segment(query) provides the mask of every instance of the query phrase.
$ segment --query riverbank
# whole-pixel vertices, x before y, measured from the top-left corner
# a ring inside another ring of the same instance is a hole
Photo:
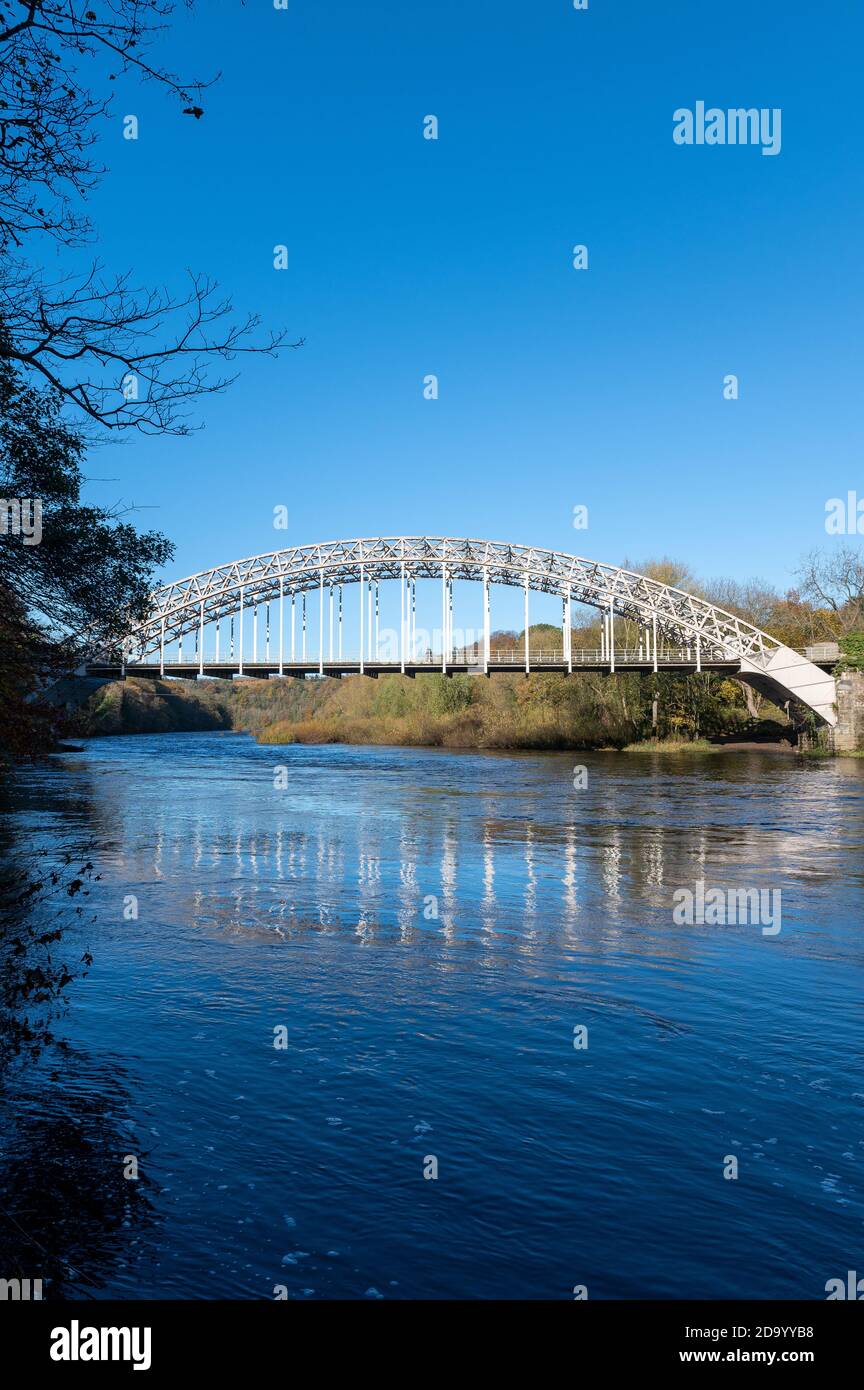
[[[652,685],[633,675],[601,678],[540,673],[529,676],[498,675],[493,678],[432,674],[414,679],[400,677],[228,682],[130,679],[93,689],[70,683],[55,696],[73,709],[71,733],[89,737],[216,730],[249,732],[262,744],[338,744],[504,750],[599,750],[709,752],[717,748],[792,747],[793,728],[772,705],[764,710],[775,717],[753,720],[736,700],[741,692],[732,681],[717,682],[714,691],[704,679],[696,690],[703,703],[695,705],[693,683],[685,678],[662,676],[652,708]]]
[[[65,681],[56,693],[55,699],[68,701],[71,717],[71,732],[80,736],[97,737],[124,734],[168,733],[224,730],[232,728],[230,692],[222,693],[207,683],[130,679],[101,685],[91,692],[86,692],[82,703],[75,709],[78,684],[75,680]]]
[[[693,754],[735,752],[749,753],[769,750],[786,753],[795,753],[799,750],[794,743],[785,738],[772,738],[766,737],[761,739],[743,740],[728,740],[721,738],[714,740],[701,739],[685,740],[672,738],[663,740],[646,739],[626,746],[620,751],[627,753],[676,753]]]

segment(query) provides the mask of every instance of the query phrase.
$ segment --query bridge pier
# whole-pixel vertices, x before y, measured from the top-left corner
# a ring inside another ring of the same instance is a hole
[[[864,751],[864,672],[849,670],[837,677],[837,723],[834,729],[833,746],[836,753]]]

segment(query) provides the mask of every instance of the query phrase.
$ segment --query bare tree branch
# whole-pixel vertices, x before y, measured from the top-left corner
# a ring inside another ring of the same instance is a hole
[[[128,274],[106,274],[98,263],[82,276],[49,279],[30,253],[28,240],[50,238],[68,246],[85,244],[95,236],[81,205],[104,171],[92,159],[97,123],[109,113],[109,101],[92,93],[79,70],[89,65],[102,81],[109,63],[109,80],[127,69],[162,85],[187,114],[200,118],[202,94],[210,82],[185,81],[150,58],[149,47],[166,29],[177,8],[172,0],[0,0],[0,254],[0,336],[0,355],[38,377],[95,427],[151,433],[188,434],[191,405],[201,397],[223,391],[236,377],[217,368],[244,353],[273,354],[303,345],[282,331],[262,332],[258,314],[235,317],[231,302],[208,276],[189,272],[188,289],[175,298],[167,289],[134,288]]]
[[[236,377],[232,375],[207,376],[214,359],[229,363],[242,353],[273,355],[285,347],[299,348],[304,340],[289,343],[285,332],[269,331],[258,339],[259,315],[234,318],[232,303],[208,277],[188,272],[188,290],[176,299],[165,289],[133,288],[128,274],[106,277],[97,263],[84,278],[65,277],[50,284],[22,265],[0,285],[0,354],[41,376],[68,403],[78,408],[90,421],[119,430],[132,428],[144,433],[188,434],[188,404],[202,396],[222,392]]]
[[[827,552],[813,551],[807,555],[796,573],[800,581],[800,591],[803,596],[829,612],[832,629],[837,637],[864,628],[864,552],[847,545]]]
[[[108,115],[109,101],[95,97],[78,75],[82,62],[96,63],[100,56],[116,61],[117,71],[108,74],[109,82],[130,69],[146,80],[156,81],[181,102],[181,108],[201,110],[202,92],[216,80],[184,82],[175,74],[155,65],[146,55],[149,43],[164,32],[176,6],[164,0],[99,0],[99,14],[82,0],[0,0],[0,249],[13,245],[20,248],[28,234],[42,232],[66,244],[87,240],[92,228],[75,203],[93,187],[104,170],[92,161],[90,152],[96,140],[95,123]]]

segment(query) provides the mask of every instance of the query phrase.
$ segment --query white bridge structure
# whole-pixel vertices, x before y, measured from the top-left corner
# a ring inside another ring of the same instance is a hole
[[[752,625],[698,597],[634,572],[566,553],[504,542],[444,537],[400,536],[342,540],[287,548],[230,562],[168,584],[152,593],[148,614],[121,637],[114,658],[89,663],[88,674],[105,676],[264,677],[405,674],[545,670],[719,671],[735,676],[780,704],[795,699],[829,725],[836,724],[836,686],[829,670]],[[517,650],[492,650],[490,589],[495,585],[514,586],[524,593],[524,634]],[[482,629],[473,643],[454,647],[453,583],[464,579],[482,585]],[[532,647],[529,632],[529,595],[536,591],[561,600],[561,644]],[[417,651],[417,582],[434,580],[440,588],[439,651],[425,639]],[[380,584],[399,585],[401,619],[396,639],[382,656],[380,641]],[[573,646],[573,604],[587,606],[600,612],[599,646]],[[349,602],[356,605],[360,651],[344,652],[344,621]],[[313,602],[315,622],[307,623],[307,596],[318,595]]]

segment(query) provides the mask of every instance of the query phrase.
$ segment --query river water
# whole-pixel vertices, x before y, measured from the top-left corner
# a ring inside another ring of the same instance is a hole
[[[693,1297],[824,1298],[826,1281],[864,1267],[864,1068],[862,1062],[864,764],[855,761],[809,762],[767,751],[704,756],[524,755],[358,747],[260,747],[243,734],[202,734],[98,739],[22,775],[6,831],[53,854],[86,844],[101,878],[62,943],[70,959],[90,950],[93,969],[67,989],[68,1008],[53,1030],[67,1045],[9,1069],[0,1092],[0,1245],[6,1265],[49,1281],[45,1297],[546,1298]],[[703,879],[709,886],[782,890],[782,926],[675,924],[672,894]]]

